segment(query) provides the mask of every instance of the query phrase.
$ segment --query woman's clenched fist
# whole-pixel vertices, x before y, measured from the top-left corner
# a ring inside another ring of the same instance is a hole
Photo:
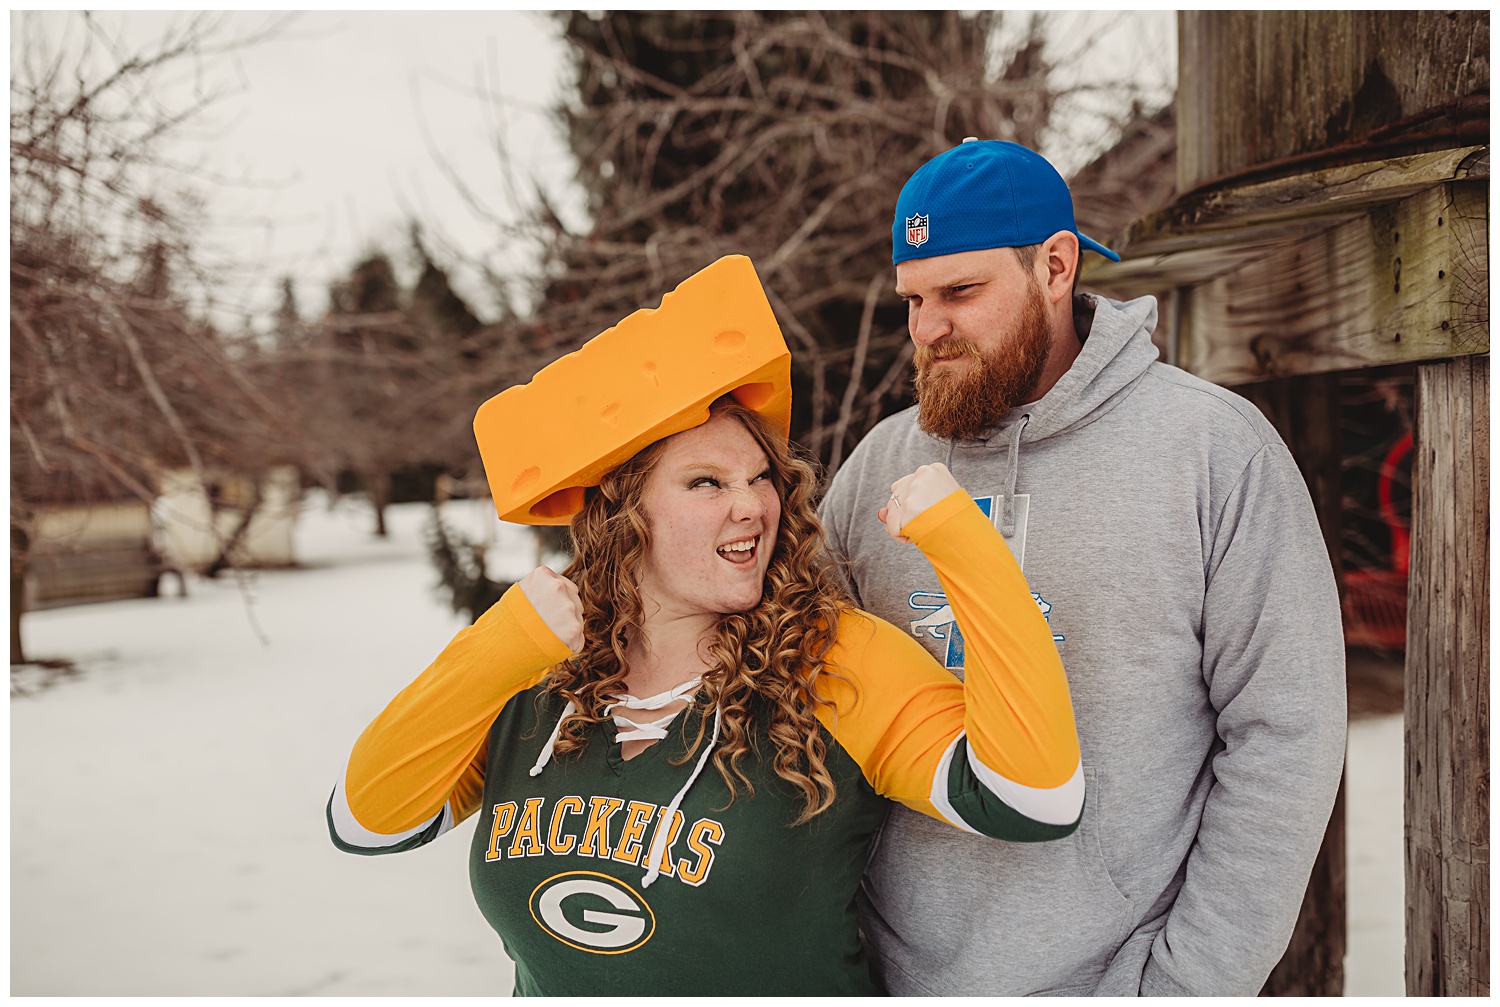
[[[962,488],[943,463],[926,464],[893,483],[890,497],[876,514],[892,537],[903,542],[910,541],[902,533],[902,528],[924,510]]]
[[[546,567],[538,567],[519,581],[518,585],[529,602],[551,631],[575,654],[581,651],[584,643],[584,617],[579,591],[574,583]]]

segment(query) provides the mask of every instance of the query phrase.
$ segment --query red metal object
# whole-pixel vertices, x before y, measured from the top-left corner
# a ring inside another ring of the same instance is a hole
[[[1382,463],[1377,490],[1381,515],[1390,530],[1392,541],[1391,550],[1393,569],[1405,575],[1409,570],[1409,547],[1410,535],[1409,522],[1403,521],[1396,512],[1392,497],[1392,488],[1399,464],[1413,449],[1413,435],[1409,431],[1394,444]]]
[[[1410,526],[1398,514],[1394,505],[1393,488],[1400,463],[1413,449],[1412,433],[1408,432],[1392,446],[1382,463],[1377,488],[1379,510],[1391,536],[1391,568],[1346,569],[1343,608],[1346,643],[1351,646],[1404,650],[1406,641],[1407,597],[1409,570]]]

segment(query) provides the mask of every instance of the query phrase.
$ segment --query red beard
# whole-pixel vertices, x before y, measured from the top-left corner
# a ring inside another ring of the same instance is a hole
[[[979,439],[1012,409],[1026,402],[1036,387],[1048,358],[1050,338],[1042,293],[1033,281],[1011,337],[986,356],[972,341],[954,337],[916,349],[913,360],[921,429],[933,436],[948,439]],[[936,361],[961,357],[967,362],[934,369]]]

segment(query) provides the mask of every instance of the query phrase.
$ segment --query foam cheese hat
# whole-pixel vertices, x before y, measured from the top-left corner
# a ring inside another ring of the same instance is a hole
[[[497,512],[504,521],[531,525],[564,524],[583,507],[585,490],[651,443],[707,422],[711,402],[726,394],[765,417],[784,438],[789,434],[791,401],[790,354],[750,258],[730,254],[683,281],[654,309],[640,309],[538,372],[529,383],[510,387],[482,404],[475,417],[474,430]]]

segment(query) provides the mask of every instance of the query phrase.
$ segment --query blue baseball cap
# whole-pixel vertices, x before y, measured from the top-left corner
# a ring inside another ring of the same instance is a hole
[[[1077,231],[1070,190],[1059,172],[1044,157],[1016,143],[971,138],[929,160],[910,177],[898,197],[893,225],[893,263],[967,251],[1038,244],[1064,229],[1078,236],[1081,249],[1095,251],[1116,262],[1120,255]]]

